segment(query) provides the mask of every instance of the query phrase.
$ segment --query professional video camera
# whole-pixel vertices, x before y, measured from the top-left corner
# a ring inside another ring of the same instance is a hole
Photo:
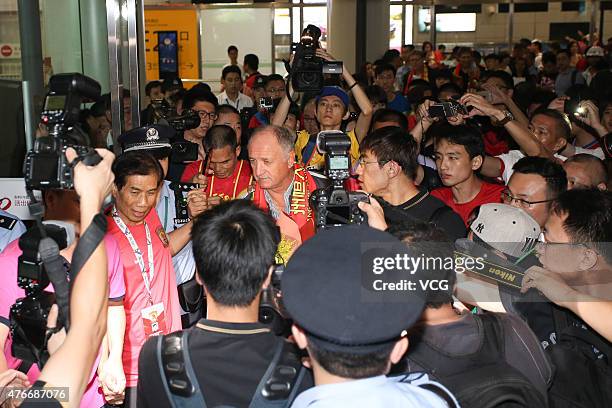
[[[200,124],[200,118],[198,113],[192,110],[187,110],[181,115],[177,115],[176,111],[174,106],[170,105],[166,99],[155,99],[151,100],[151,107],[152,111],[151,120],[153,124],[161,124],[171,126],[178,132],[197,128]],[[172,147],[171,158],[172,162],[177,163],[191,162],[197,160],[198,154],[198,144],[183,140],[172,143]]]
[[[292,79],[293,89],[297,92],[319,92],[324,85],[324,74],[342,74],[342,62],[336,61],[325,61],[316,56],[316,49],[321,47],[319,41],[321,34],[321,30],[317,27],[311,24],[304,29],[299,43],[292,43],[291,47],[291,51],[295,53],[293,63],[289,71]]]
[[[12,334],[12,354],[16,357],[25,361],[34,362],[40,362],[41,366],[45,363],[49,356],[46,350],[46,333],[47,319],[50,307],[57,301],[55,293],[43,291],[50,283],[49,276],[43,263],[39,250],[39,243],[42,237],[39,228],[32,228],[20,237],[19,244],[22,254],[18,260],[18,286],[25,290],[25,297],[18,299],[10,310],[10,322]],[[74,232],[69,236],[67,230],[57,225],[51,224],[44,224],[45,233],[55,241],[60,249],[66,248],[74,239]],[[61,270],[65,280],[65,270]]]
[[[37,190],[53,188],[58,189],[73,189],[73,178],[72,167],[68,164],[65,153],[70,146],[75,149],[80,160],[89,165],[95,165],[101,161],[101,157],[90,147],[78,145],[71,132],[73,128],[78,122],[81,105],[84,100],[97,100],[100,96],[100,85],[95,80],[77,73],[71,74],[61,74],[52,76],[49,83],[49,91],[45,99],[41,119],[42,123],[48,128],[49,136],[36,139],[32,150],[27,153],[24,165],[25,182],[27,190]]]
[[[343,131],[322,131],[317,138],[317,148],[321,154],[325,153],[326,175],[332,182],[331,187],[315,190],[310,197],[310,204],[315,214],[315,224],[318,229],[349,224],[367,224],[367,216],[357,207],[360,201],[370,202],[366,193],[346,191],[342,183],[350,177],[350,159],[349,152],[351,144],[350,138]]]

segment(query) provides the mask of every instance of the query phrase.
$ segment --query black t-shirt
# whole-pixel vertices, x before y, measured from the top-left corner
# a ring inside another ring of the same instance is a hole
[[[406,222],[410,223],[416,220],[433,223],[445,232],[449,240],[455,241],[456,239],[465,238],[467,234],[465,225],[459,215],[454,212],[439,199],[430,195],[427,190],[420,190],[416,196],[401,205],[394,206],[377,197],[383,209],[386,221],[389,226],[399,223]]]
[[[202,319],[191,330],[188,343],[193,367],[206,404],[210,407],[225,405],[235,407],[248,407],[260,381],[268,367],[279,342],[284,340],[271,333],[268,327],[258,323],[228,323]],[[138,408],[170,406],[160,374],[156,353],[156,338],[147,341],[143,347],[139,359]],[[312,376],[306,375],[299,388],[304,389],[312,387]]]

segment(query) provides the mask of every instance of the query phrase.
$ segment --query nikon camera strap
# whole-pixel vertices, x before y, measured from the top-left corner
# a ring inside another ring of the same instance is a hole
[[[188,346],[189,329],[158,337],[156,346],[158,367],[166,393],[172,408],[186,408],[207,407],[191,362]],[[259,383],[248,408],[278,408],[290,406],[297,394],[298,390],[306,371],[298,357],[292,351],[292,344],[282,338],[275,350],[273,358]]]

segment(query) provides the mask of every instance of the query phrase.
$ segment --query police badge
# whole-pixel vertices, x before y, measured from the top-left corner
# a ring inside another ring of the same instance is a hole
[[[158,130],[152,127],[151,127],[147,129],[146,134],[147,141],[155,141],[159,140],[159,135]]]

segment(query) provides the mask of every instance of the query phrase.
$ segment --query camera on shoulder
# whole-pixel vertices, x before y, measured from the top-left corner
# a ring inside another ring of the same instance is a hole
[[[351,146],[351,141],[348,135],[341,131],[324,131],[317,134],[317,148],[321,154],[325,154],[325,173],[332,183],[329,187],[315,190],[310,197],[310,204],[315,214],[315,226],[319,229],[350,224],[367,224],[367,215],[359,209],[358,204],[361,201],[369,202],[368,195],[362,192],[347,191],[344,186],[344,181],[350,178],[350,168],[351,164],[349,151]]]

